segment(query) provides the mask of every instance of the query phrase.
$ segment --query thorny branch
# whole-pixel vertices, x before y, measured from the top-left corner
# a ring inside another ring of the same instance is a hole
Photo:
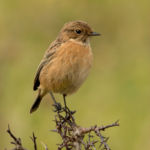
[[[36,141],[37,136],[36,138],[33,132],[33,139],[30,135],[30,137],[32,140],[34,144],[34,150],[37,150]]]
[[[8,126],[8,130],[7,131],[14,140],[15,141],[10,143],[15,145],[15,148],[12,150],[28,150],[24,148],[23,148],[21,143],[21,139],[19,137],[18,139],[11,133],[9,125]]]
[[[19,137],[18,139],[11,133],[10,128],[8,124],[8,130],[7,131],[9,134],[14,140],[15,141],[10,143],[15,145],[15,148],[12,150],[27,150],[27,149],[22,147],[21,140]],[[33,132],[33,137],[30,136],[30,137],[32,140],[34,144],[34,150],[37,150],[36,141],[37,136],[36,138]],[[45,148],[45,150],[49,150],[47,149]]]
[[[96,150],[95,145],[95,144],[99,142],[99,141],[90,141],[92,140],[90,139],[95,137],[89,134],[92,132],[94,132],[96,136],[97,136],[100,138],[100,144],[99,149],[102,145],[103,146],[102,150],[111,150],[108,145],[107,142],[108,138],[102,136],[101,131],[105,131],[105,129],[116,126],[119,126],[118,122],[119,120],[112,124],[105,126],[103,126],[97,127],[97,125],[87,128],[82,127],[77,125],[75,121],[75,117],[73,116],[76,112],[77,111],[71,112],[68,108],[64,110],[68,116],[64,117],[59,113],[57,111],[57,115],[55,117],[56,129],[50,130],[53,132],[55,132],[59,134],[63,140],[61,144],[55,144],[59,146],[58,147],[57,150],[62,150],[60,149],[66,148],[66,150],[81,150],[83,145],[85,150]],[[23,148],[21,143],[21,139],[19,137],[18,139],[12,134],[8,124],[8,129],[7,131],[12,138],[15,141],[10,143],[15,145],[15,148],[12,150],[28,150],[24,148]],[[34,150],[37,150],[36,142],[36,138],[33,132],[33,137],[29,137],[32,139],[34,146]],[[84,138],[87,133],[88,133],[88,141],[84,142]],[[47,146],[45,145],[41,142],[46,150],[48,150]]]
[[[56,123],[56,129],[50,131],[55,132],[57,132],[61,137],[63,141],[61,144],[56,144],[59,145],[59,146],[57,150],[61,150],[64,146],[66,149],[66,150],[70,150],[74,149],[77,150],[81,150],[81,144],[84,145],[84,149],[87,150],[91,150],[92,148],[95,150],[96,150],[95,145],[98,141],[90,141],[90,138],[92,138],[94,137],[90,135],[90,132],[94,131],[96,135],[100,138],[100,146],[98,147],[105,146],[101,149],[111,150],[110,149],[107,143],[106,143],[109,138],[106,138],[102,136],[100,131],[103,131],[108,128],[116,126],[119,126],[118,122],[119,120],[114,123],[110,125],[105,126],[97,127],[97,125],[88,128],[84,128],[82,127],[77,125],[75,121],[75,119],[73,115],[70,111],[69,109],[65,109],[67,110],[63,110],[67,113],[67,117],[65,118],[61,115],[58,112],[56,117],[55,115],[55,120],[54,120]],[[89,133],[89,141],[86,144],[83,140],[86,133]]]

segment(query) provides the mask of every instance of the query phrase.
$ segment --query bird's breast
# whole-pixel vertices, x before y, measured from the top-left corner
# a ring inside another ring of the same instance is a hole
[[[77,91],[78,89],[83,83],[87,77],[91,69],[93,59],[92,52],[90,46],[91,45],[82,45],[77,43],[71,42],[67,42],[69,43],[64,44],[59,48],[55,54],[55,56],[48,66],[47,69],[48,70],[46,74],[47,80],[47,89],[49,89],[49,91],[64,94],[71,94]]]
[[[66,71],[71,73],[69,74],[73,74],[71,75],[77,79],[74,80],[81,80],[87,77],[87,75],[88,75],[92,65],[93,58],[91,48],[89,44],[87,45],[82,45],[77,43],[71,42],[65,47],[67,48],[64,48],[64,54],[62,50],[62,52],[64,57],[62,63],[64,60],[64,65],[65,65],[67,70]]]

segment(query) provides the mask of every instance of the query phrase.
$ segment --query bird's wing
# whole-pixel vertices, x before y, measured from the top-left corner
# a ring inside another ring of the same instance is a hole
[[[33,91],[34,89],[34,91],[37,90],[40,84],[39,78],[40,74],[40,73],[42,69],[48,62],[52,60],[53,56],[52,58],[53,55],[58,49],[61,45],[61,43],[57,42],[54,41],[50,46],[46,52],[43,59],[37,69],[34,81]]]

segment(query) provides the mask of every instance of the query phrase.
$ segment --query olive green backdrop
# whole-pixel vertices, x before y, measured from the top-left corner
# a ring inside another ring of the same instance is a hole
[[[87,22],[93,27],[94,31],[103,34],[99,37],[93,37],[91,40],[91,45],[93,52],[94,60],[92,69],[89,76],[84,84],[77,93],[71,96],[67,97],[67,104],[71,110],[77,110],[76,117],[77,124],[82,126],[87,127],[97,124],[98,126],[110,124],[120,119],[120,127],[111,128],[102,134],[105,136],[110,136],[108,143],[111,149],[118,150],[133,150],[150,149],[150,57],[150,1],[146,0],[116,0],[112,1],[104,0],[60,0],[44,0],[40,1],[34,0],[1,0],[0,3],[0,149],[3,150],[6,148],[9,150],[14,147],[10,143],[12,140],[6,132],[8,123],[14,135],[21,138],[23,146],[30,150],[33,149],[33,144],[29,136],[34,132],[37,137],[37,145],[39,150],[45,150],[40,141],[47,144],[49,149],[56,149],[56,143],[61,143],[61,138],[55,133],[48,132],[49,130],[54,129],[55,125],[53,121],[54,117],[52,110],[52,101],[49,94],[45,97],[37,111],[30,116],[29,110],[35,98],[37,93],[32,91],[34,77],[36,69],[40,62],[46,50],[50,44],[57,36],[60,30],[65,23],[76,20],[82,20]],[[63,104],[62,95],[54,94],[56,99]]]

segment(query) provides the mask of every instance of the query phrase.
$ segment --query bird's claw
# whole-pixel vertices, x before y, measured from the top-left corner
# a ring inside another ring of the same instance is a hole
[[[54,106],[55,110],[53,110],[53,112],[57,112],[60,113],[64,111],[64,108],[60,106],[62,105],[60,103],[56,103],[52,106]]]

